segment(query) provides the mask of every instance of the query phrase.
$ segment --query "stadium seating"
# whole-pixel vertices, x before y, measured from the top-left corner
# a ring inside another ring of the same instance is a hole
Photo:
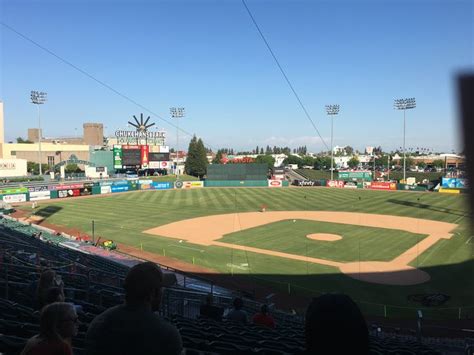
[[[73,347],[76,355],[83,353],[85,335],[89,324],[96,316],[107,308],[123,302],[124,296],[121,285],[129,267],[101,257],[85,254],[79,251],[58,246],[63,237],[44,232],[39,239],[36,228],[11,220],[0,218],[0,353],[11,354],[19,354],[28,338],[38,333],[39,312],[35,308],[35,288],[40,270],[46,267],[55,269],[64,279],[66,300],[82,307],[82,311],[78,313],[80,322],[79,335],[73,339]],[[163,315],[179,329],[188,354],[293,354],[302,352],[305,346],[303,326],[301,319],[274,312],[277,323],[277,329],[270,329],[251,324],[241,324],[228,321],[221,322],[199,318],[199,305],[203,299],[204,293],[178,287],[166,290],[164,300]],[[412,339],[401,339],[393,337],[379,337],[373,330],[370,337],[371,345],[370,354],[438,354],[434,350]],[[258,309],[258,305],[248,302],[247,311],[251,314]],[[194,310],[184,312],[182,307],[178,303],[192,305]],[[177,303],[167,302],[172,299],[182,301]]]

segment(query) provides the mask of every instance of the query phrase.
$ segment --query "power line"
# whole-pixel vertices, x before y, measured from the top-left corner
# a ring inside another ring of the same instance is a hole
[[[242,0],[242,3],[246,9],[250,17],[261,37],[270,53],[277,65],[284,78],[294,95],[303,111],[317,133],[319,137],[327,149],[329,148],[312,119],[301,100],[288,77],[279,62],[268,42],[262,32],[254,17],[251,12],[246,3],[245,0]]]
[[[187,135],[192,135],[192,134],[178,127],[169,120],[166,119],[139,103],[135,100],[115,89],[109,85],[95,77],[76,65],[58,55],[49,49],[43,46],[37,42],[3,22],[0,22],[3,26],[34,45],[56,58],[60,61],[78,71],[92,80],[111,91],[140,108],[146,111],[167,124],[179,130]]]

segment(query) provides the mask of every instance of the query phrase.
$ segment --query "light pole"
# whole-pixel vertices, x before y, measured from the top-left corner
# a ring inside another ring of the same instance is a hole
[[[334,156],[333,147],[333,122],[334,118],[339,112],[340,106],[336,104],[337,105],[327,105],[325,106],[327,114],[331,117],[331,182],[333,179],[333,154]]]
[[[31,91],[31,102],[36,105],[37,105],[38,113],[38,130],[39,128],[38,136],[39,152],[38,150],[39,160],[39,174],[41,177],[42,173],[42,160],[41,141],[42,137],[41,126],[40,105],[45,103],[47,97],[47,93],[43,92],[35,91]]]
[[[408,109],[412,109],[416,107],[416,102],[415,98],[407,98],[403,99],[395,99],[394,102],[394,108],[398,110],[403,110],[404,117],[403,126],[403,179],[405,183],[406,181],[406,151],[405,147],[406,137],[406,110]]]
[[[176,147],[177,145],[176,158],[176,179],[179,180],[179,118],[180,118],[184,117],[185,113],[185,108],[183,107],[171,107],[170,109],[170,113],[172,118],[176,119],[177,124],[176,125],[177,130],[176,131],[177,136],[177,140]]]

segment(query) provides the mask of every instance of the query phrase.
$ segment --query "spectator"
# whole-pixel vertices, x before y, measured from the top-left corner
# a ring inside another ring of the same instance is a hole
[[[60,289],[63,294],[64,290],[64,284],[60,275],[58,276],[54,270],[49,269],[42,272],[40,279],[38,283],[37,291],[37,295],[38,309],[42,309],[47,303],[46,299],[50,288],[56,287]]]
[[[40,334],[29,339],[21,355],[41,355],[45,354],[64,355],[72,355],[72,350],[71,343],[72,337],[77,335],[78,329],[78,318],[74,308],[70,303],[57,302],[45,306],[41,311],[40,322]]]
[[[233,309],[227,313],[226,318],[232,321],[243,323],[247,323],[248,318],[247,314],[243,309],[242,311],[243,304],[243,300],[238,297],[233,300]]]
[[[212,319],[217,321],[221,321],[224,310],[223,308],[213,305],[213,298],[212,294],[208,294],[206,298],[206,303],[200,306],[200,316],[204,318]]]
[[[312,300],[306,312],[305,332],[306,342],[306,354],[368,354],[369,350],[369,340],[368,329],[364,317],[355,303],[349,296],[341,294],[325,294]]]
[[[63,289],[59,287],[52,287],[47,290],[44,301],[46,306],[47,305],[56,302],[63,302],[65,301],[65,297]]]
[[[268,306],[266,305],[262,305],[260,311],[261,312],[254,315],[252,320],[254,324],[265,326],[271,328],[275,328],[275,322],[272,316],[268,314]]]
[[[131,355],[154,354],[179,354],[183,351],[181,337],[176,327],[165,321],[154,312],[158,310],[161,300],[162,288],[171,285],[176,282],[175,274],[164,274],[156,264],[150,262],[146,262],[133,266],[126,276],[124,284],[125,292],[125,304],[113,307],[96,317],[91,323],[86,336],[86,355],[106,355],[111,354]]]

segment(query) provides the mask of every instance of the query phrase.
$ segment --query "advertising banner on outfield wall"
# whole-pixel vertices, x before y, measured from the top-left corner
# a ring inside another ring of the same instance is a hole
[[[381,182],[373,181],[370,186],[370,189],[377,190],[396,190],[397,188],[397,184],[394,182]]]
[[[467,188],[467,181],[466,179],[456,178],[447,178],[443,177],[441,186],[444,188]]]
[[[111,190],[111,186],[101,186],[100,188],[101,194],[108,194],[112,192]]]
[[[296,182],[296,186],[307,187],[323,186],[322,185],[320,180],[297,180]]]
[[[278,187],[282,187],[283,185],[282,186],[282,181],[280,180],[268,180],[268,187],[274,188]]]
[[[10,188],[8,189],[2,189],[0,190],[0,194],[8,195],[9,194],[16,194],[29,192],[27,188]]]
[[[12,195],[4,195],[2,198],[5,203],[11,203],[26,202],[27,200],[27,195],[25,194],[14,194]]]
[[[173,188],[173,183],[171,182],[152,182],[151,187],[151,189],[158,190],[162,190],[169,189]]]
[[[151,189],[151,184],[154,182],[151,180],[140,180],[138,181],[139,185],[139,189],[142,190],[147,190]]]
[[[84,188],[84,184],[80,183],[75,183],[77,184],[70,184],[54,185],[48,186],[49,190],[65,190],[76,189],[80,189]]]
[[[116,186],[112,185],[111,188],[111,192],[113,193],[120,192],[124,192],[129,191],[129,187],[128,185],[124,185]]]
[[[43,186],[38,186],[28,187],[28,190],[30,193],[35,192],[44,191],[48,191],[50,190],[48,186],[46,185],[41,185]]]
[[[30,192],[30,201],[46,200],[51,198],[50,193],[52,193],[48,190],[44,191],[34,191]]]
[[[57,191],[58,195],[58,198],[62,198],[75,197],[80,196],[81,190],[79,189],[70,189],[66,190],[59,190]]]
[[[327,187],[344,188],[344,181],[340,180],[327,180],[326,185]]]
[[[150,161],[148,167],[151,169],[167,169],[171,168],[171,165],[169,161]]]
[[[200,188],[204,187],[204,185],[203,181],[183,181],[182,188],[187,189]]]
[[[357,183],[355,182],[349,181],[345,183],[344,188],[358,189],[357,188]]]

